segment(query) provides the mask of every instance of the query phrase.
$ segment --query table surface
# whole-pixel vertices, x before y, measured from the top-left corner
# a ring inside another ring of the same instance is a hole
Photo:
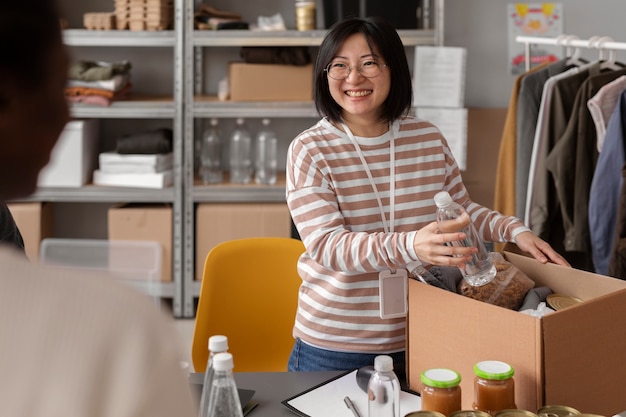
[[[234,374],[238,388],[254,390],[254,395],[251,401],[259,404],[247,415],[253,417],[267,417],[294,416],[295,414],[281,404],[282,401],[324,382],[345,373],[345,371],[326,371],[322,372],[243,372]],[[203,384],[203,373],[192,373],[189,378],[192,384]]]

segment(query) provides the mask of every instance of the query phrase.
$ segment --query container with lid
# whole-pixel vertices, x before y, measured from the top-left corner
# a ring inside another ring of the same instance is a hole
[[[517,409],[515,402],[515,389],[513,377],[514,373],[512,366],[502,361],[489,360],[476,363],[474,367],[475,378],[474,385],[474,398],[473,409],[484,411],[494,416],[499,411],[509,409]]]
[[[562,417],[575,416],[580,414],[581,412],[574,408],[568,406],[558,405],[547,405],[542,407],[537,410],[537,415],[540,417]]]
[[[500,411],[496,413],[495,417],[537,417],[537,414],[534,413],[530,411],[521,409],[506,409]]]
[[[436,411],[448,416],[453,412],[461,410],[462,406],[460,381],[461,383],[461,376],[455,371],[443,368],[435,368],[422,371],[421,378],[422,385],[421,392],[422,410]]]
[[[490,414],[479,410],[460,410],[452,413],[449,417],[490,417]]]

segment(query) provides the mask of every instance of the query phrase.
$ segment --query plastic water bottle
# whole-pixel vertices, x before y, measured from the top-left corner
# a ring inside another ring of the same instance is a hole
[[[201,163],[200,174],[204,184],[221,183],[223,179],[223,173],[221,159],[222,138],[218,126],[218,121],[215,117],[210,120],[210,127],[204,132],[202,140],[201,155],[200,159]]]
[[[399,381],[393,370],[393,361],[391,357],[387,355],[380,355],[375,357],[374,366],[374,372],[370,378],[368,385],[368,417],[400,417],[400,393],[401,389]]]
[[[217,354],[226,352],[228,349],[228,340],[226,336],[222,335],[215,335],[210,337],[208,342],[209,356],[205,373],[200,405],[200,417],[210,417],[209,408],[211,389],[214,377],[214,359]]]
[[[437,219],[440,231],[444,233],[455,232],[460,231],[466,234],[466,238],[462,241],[457,241],[450,243],[455,246],[472,247],[478,248],[478,252],[473,255],[471,260],[467,262],[464,269],[460,268],[464,278],[467,283],[474,286],[481,286],[486,284],[492,280],[496,274],[496,269],[490,257],[490,256],[471,221],[469,215],[462,206],[452,200],[448,192],[443,191],[436,194],[434,198],[437,208]]]
[[[236,122],[237,125],[231,134],[229,148],[229,157],[230,179],[231,183],[237,183],[246,184],[250,182],[252,175],[252,140],[251,135],[246,126],[243,118],[238,118]]]
[[[243,417],[243,413],[237,389],[232,370],[234,366],[232,354],[228,353],[219,353],[214,356],[213,366],[215,371],[211,387],[208,411],[208,416],[215,417]]]
[[[270,119],[263,119],[262,122],[263,127],[258,133],[256,139],[255,177],[255,182],[259,184],[267,184],[272,185],[276,183],[277,165],[277,138],[275,132],[269,127],[270,123]]]

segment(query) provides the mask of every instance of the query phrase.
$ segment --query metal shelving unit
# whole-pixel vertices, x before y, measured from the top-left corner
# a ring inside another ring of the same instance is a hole
[[[168,97],[135,96],[128,100],[114,102],[108,107],[102,107],[77,104],[71,106],[71,117],[78,118],[118,119],[168,119],[173,121],[174,186],[163,189],[152,189],[117,187],[109,187],[90,185],[78,188],[40,188],[32,195],[19,201],[95,203],[121,203],[140,202],[171,203],[173,211],[173,242],[172,247],[173,281],[160,283],[138,284],[138,288],[147,292],[154,296],[172,299],[173,314],[178,317],[183,315],[182,307],[183,291],[183,252],[183,180],[182,176],[183,152],[183,98],[182,83],[184,72],[182,67],[184,30],[183,0],[175,0],[174,30],[162,31],[96,30],[66,29],[63,34],[65,44],[71,47],[106,48],[151,47],[173,49],[173,59],[171,64],[174,68],[173,95]]]
[[[204,49],[224,47],[237,48],[245,46],[307,46],[316,47],[320,45],[325,34],[326,30],[265,32],[237,30],[219,31],[206,31],[194,30],[193,20],[195,0],[184,0],[185,17],[184,28],[184,96],[185,108],[183,128],[184,152],[183,170],[184,192],[184,212],[183,311],[184,316],[191,317],[195,316],[194,301],[200,290],[200,283],[194,280],[195,252],[195,215],[194,211],[195,203],[204,202],[285,202],[284,183],[271,187],[265,187],[253,185],[243,186],[225,184],[216,186],[204,186],[196,184],[194,176],[194,134],[197,119],[214,117],[223,118],[243,117],[248,118],[308,118],[317,119],[318,115],[312,102],[237,102],[219,101],[216,97],[208,96],[203,92],[201,75],[205,72],[201,64]],[[435,28],[431,30],[398,30],[405,47],[411,47],[422,45],[443,45],[443,18],[444,0],[435,0]]]

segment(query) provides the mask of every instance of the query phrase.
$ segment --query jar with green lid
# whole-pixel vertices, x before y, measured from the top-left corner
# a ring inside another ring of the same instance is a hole
[[[453,412],[461,410],[462,406],[460,381],[461,383],[461,378],[460,374],[453,370],[442,368],[434,368],[423,371],[421,375],[421,380],[422,384],[421,393],[422,410],[436,411],[448,416]]]
[[[474,385],[474,397],[473,408],[494,415],[499,411],[507,409],[517,409],[515,402],[515,389],[513,377],[514,371],[511,365],[501,361],[488,360],[476,363],[474,367],[475,378]]]

